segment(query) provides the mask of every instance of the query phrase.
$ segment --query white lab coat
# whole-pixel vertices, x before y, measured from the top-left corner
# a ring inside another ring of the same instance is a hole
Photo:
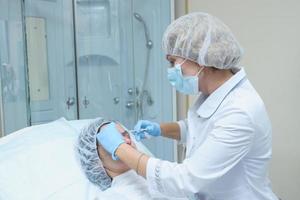
[[[181,132],[181,142],[185,144],[187,149],[186,158],[182,164],[179,164],[161,160],[154,158],[150,158],[147,167],[147,180],[150,193],[154,196],[188,197],[191,199],[212,200],[273,200],[277,198],[272,191],[268,177],[268,165],[272,152],[272,131],[270,122],[263,102],[251,84],[247,79],[243,68],[232,77],[209,96],[201,94],[193,106],[189,109],[187,120],[179,121]]]
[[[96,196],[98,197],[93,199],[97,200],[109,200],[113,199],[120,200],[129,200],[133,199],[140,200],[150,200],[151,198],[147,189],[145,181],[142,177],[137,175],[135,171],[131,170],[129,171],[124,173],[114,178],[112,182],[112,186],[103,192],[102,192]]]
[[[112,182],[112,186],[103,192],[99,193],[95,193],[95,197],[89,199],[100,200],[170,200],[170,198],[152,198],[147,189],[147,184],[144,178],[138,175],[135,171],[131,170],[129,171],[124,173],[114,178]],[[172,200],[186,200],[186,198],[174,199],[172,197]]]
[[[38,199],[49,200],[172,200],[188,200],[182,198],[178,199],[168,198],[152,198],[147,188],[146,180],[142,177],[136,174],[135,170],[130,170],[118,176],[114,177],[111,187],[102,192],[97,186],[96,186],[87,180],[85,182],[79,181],[73,183],[62,189],[57,191],[51,195],[46,198],[40,198]],[[7,200],[15,200],[17,199],[11,198],[4,199]]]

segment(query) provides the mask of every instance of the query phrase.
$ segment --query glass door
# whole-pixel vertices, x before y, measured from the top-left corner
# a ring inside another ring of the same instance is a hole
[[[75,16],[77,61],[78,99],[79,115],[80,119],[89,118],[93,118],[101,116],[110,119],[118,120],[128,127],[132,127],[136,119],[136,102],[134,84],[133,54],[132,13],[131,9],[132,5],[132,0],[77,0],[75,4]]]
[[[5,135],[29,125],[28,116],[28,110],[26,91],[26,74],[24,44],[23,24],[22,1],[16,0],[0,0],[0,136]]]
[[[138,119],[146,119],[159,122],[173,120],[172,90],[167,80],[166,60],[161,50],[161,40],[163,32],[170,22],[170,1],[152,0],[68,0],[61,1],[22,0],[0,0],[0,135],[7,134],[30,125],[45,123],[64,117],[69,120],[76,119],[89,119],[99,117],[109,119],[118,120],[131,130]],[[170,160],[174,160],[174,142],[166,139],[151,139],[144,142],[156,156]]]
[[[25,19],[26,31],[28,71],[28,77],[30,104],[31,125],[48,122],[63,117],[69,119],[77,119],[77,108],[75,68],[74,44],[73,19],[73,6],[72,1],[47,1],[25,0]]]
[[[28,76],[31,124],[38,124],[48,122],[63,116],[69,119],[83,119],[99,117],[103,117],[122,121],[127,126],[132,126],[136,120],[136,110],[133,63],[132,14],[132,0],[121,1],[117,0],[93,0],[47,1],[25,0],[25,16],[28,70]]]

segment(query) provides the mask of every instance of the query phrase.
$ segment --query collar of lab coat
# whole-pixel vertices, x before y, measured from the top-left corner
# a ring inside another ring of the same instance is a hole
[[[246,74],[243,68],[242,68],[233,76],[223,84],[205,99],[205,100],[200,106],[197,111],[197,113],[200,117],[204,118],[208,118],[212,116],[225,98],[236,85],[246,77]]]

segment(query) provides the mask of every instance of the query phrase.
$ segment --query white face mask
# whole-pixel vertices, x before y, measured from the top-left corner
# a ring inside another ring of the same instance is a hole
[[[172,86],[176,88],[176,90],[184,94],[193,95],[195,95],[199,93],[199,87],[198,85],[199,79],[198,77],[201,72],[204,68],[203,66],[200,70],[199,70],[195,76],[183,76],[181,66],[182,68],[182,64],[186,61],[185,59],[182,63],[174,65],[176,66],[168,69],[168,79]]]

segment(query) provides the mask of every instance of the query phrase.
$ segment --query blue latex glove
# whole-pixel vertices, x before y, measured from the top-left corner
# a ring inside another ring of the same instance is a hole
[[[120,132],[117,130],[116,125],[116,124],[112,122],[103,128],[101,129],[100,133],[97,134],[97,141],[102,145],[104,149],[112,155],[112,159],[115,160],[119,160],[119,159],[115,154],[115,152],[120,145],[125,142]]]
[[[160,125],[158,123],[149,121],[147,120],[139,120],[135,126],[134,128],[135,136],[136,140],[139,141],[146,138],[146,134],[147,134],[154,137],[161,136],[161,132]]]

